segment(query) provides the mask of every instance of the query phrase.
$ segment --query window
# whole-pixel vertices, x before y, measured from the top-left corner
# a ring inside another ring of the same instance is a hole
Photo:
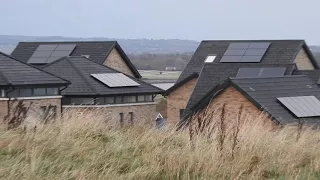
[[[211,55],[207,56],[207,58],[205,60],[206,63],[210,63],[214,62],[214,61],[216,57],[215,55]]]
[[[20,91],[20,95],[18,96],[23,97],[28,97],[32,96],[32,89],[20,89],[19,93]]]
[[[130,125],[133,125],[133,120],[134,116],[133,118],[133,112],[129,112],[130,118]]]
[[[14,89],[16,90],[9,91],[8,96],[11,97],[19,97],[19,89]]]
[[[126,103],[132,103],[136,102],[136,96],[124,96],[123,98],[123,102]]]
[[[123,127],[123,123],[124,115],[123,113],[119,113],[120,117],[120,126]]]
[[[44,122],[45,123],[49,122],[50,121],[55,119],[56,117],[56,108],[58,107],[54,106],[42,106],[40,107],[41,111],[41,118]]]
[[[33,91],[33,95],[36,96],[45,96],[46,94],[46,89],[44,88],[34,88]]]
[[[114,104],[114,97],[106,97],[105,99],[105,103],[108,104]]]
[[[1,90],[1,97],[5,97],[6,95],[6,94],[5,90]]]
[[[59,92],[58,88],[47,88],[46,91],[47,91],[47,95],[58,95],[59,93]]]
[[[138,98],[138,102],[144,102],[145,100],[145,96],[143,95],[139,95]]]
[[[149,101],[148,102],[153,100],[152,95],[146,95],[145,97],[145,101]]]
[[[122,96],[117,96],[116,98],[116,102],[117,104],[121,104],[122,102]]]
[[[78,105],[93,105],[94,103],[94,98],[71,98],[71,104]]]

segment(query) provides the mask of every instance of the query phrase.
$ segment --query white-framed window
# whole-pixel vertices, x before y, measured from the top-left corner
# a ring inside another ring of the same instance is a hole
[[[125,103],[132,103],[136,102],[136,96],[124,96],[123,101]]]
[[[153,100],[152,97],[152,95],[146,95],[145,97],[145,101],[149,102]]]
[[[205,60],[205,63],[210,63],[214,62],[214,61],[216,57],[216,55],[208,55]]]
[[[94,98],[71,98],[71,104],[78,105],[93,105],[94,103]]]

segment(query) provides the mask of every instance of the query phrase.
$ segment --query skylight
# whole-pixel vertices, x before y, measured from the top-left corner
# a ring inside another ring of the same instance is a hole
[[[210,63],[214,62],[214,61],[216,57],[215,55],[211,55],[207,56],[207,58],[205,60],[206,63]]]

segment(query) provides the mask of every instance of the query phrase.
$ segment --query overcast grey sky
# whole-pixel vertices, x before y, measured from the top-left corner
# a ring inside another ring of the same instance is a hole
[[[320,29],[319,20],[320,14],[319,10],[320,4],[320,0],[205,0],[0,0],[1,4],[0,9],[0,16],[1,20],[0,29],[0,34],[7,35],[39,35],[43,36],[50,35],[78,37],[98,37],[121,38],[186,39],[194,40],[211,39],[292,39],[306,39],[309,44],[320,44]]]

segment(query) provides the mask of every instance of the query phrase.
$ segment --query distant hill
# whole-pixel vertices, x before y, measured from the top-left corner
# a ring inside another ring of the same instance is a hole
[[[9,54],[20,41],[108,41],[117,40],[127,54],[141,54],[145,53],[158,54],[170,54],[190,52],[194,52],[199,44],[199,42],[195,41],[188,40],[170,39],[161,39],[157,40],[149,39],[123,39],[101,38],[98,37],[94,38],[74,38],[70,37],[50,36],[27,36],[5,35],[0,35],[0,51],[3,51]]]

